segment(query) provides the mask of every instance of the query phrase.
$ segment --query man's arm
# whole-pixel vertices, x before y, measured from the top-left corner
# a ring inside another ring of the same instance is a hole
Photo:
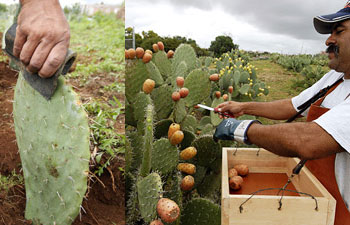
[[[294,108],[292,104],[291,99],[283,99],[285,100],[280,100],[269,102],[237,102],[231,101],[223,103],[218,106],[219,110],[221,109],[222,112],[228,112],[232,114],[236,117],[240,116],[244,114],[258,116],[276,120],[282,120],[287,119],[291,117],[296,114],[296,110]]]
[[[13,53],[17,57],[27,66],[27,70],[33,73],[37,72],[42,77],[48,77],[52,76],[63,62],[68,51],[70,35],[69,26],[58,0],[20,0],[22,7],[18,19],[18,23],[14,45]]]
[[[344,151],[344,149],[324,130],[315,122],[297,122],[299,123],[294,123],[271,125],[264,125],[253,123],[249,128],[247,132],[248,140],[252,143],[264,148],[278,155],[292,157],[298,157],[302,159],[312,159],[321,158],[336,153]]]

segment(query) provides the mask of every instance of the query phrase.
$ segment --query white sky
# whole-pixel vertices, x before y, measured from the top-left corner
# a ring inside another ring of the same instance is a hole
[[[318,34],[313,27],[313,17],[319,15],[334,13],[343,8],[346,2],[345,0],[297,0],[291,1],[263,0],[151,0],[126,0],[126,27],[135,27],[136,33],[152,30],[162,36],[172,36],[179,35],[196,40],[197,44],[201,47],[208,48],[217,35],[227,35],[231,36],[235,44],[238,44],[240,49],[262,51],[276,52],[290,54],[308,53],[313,54],[318,53],[325,50],[325,40],[329,36]]]

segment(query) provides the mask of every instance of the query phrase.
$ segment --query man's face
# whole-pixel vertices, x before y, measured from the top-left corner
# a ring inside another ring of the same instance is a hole
[[[332,47],[329,47],[329,51],[328,55],[329,59],[330,60],[328,64],[331,69],[333,69],[338,72],[343,72],[348,75],[350,75],[350,20],[347,20],[335,25],[331,34],[327,40],[326,41],[326,45]],[[333,47],[336,46],[336,48]],[[337,50],[335,49],[338,48]]]

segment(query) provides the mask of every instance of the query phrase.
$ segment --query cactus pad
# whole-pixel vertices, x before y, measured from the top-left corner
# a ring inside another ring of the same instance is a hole
[[[221,210],[219,205],[215,204],[209,200],[201,198],[195,198],[197,199],[193,199],[186,204],[183,211],[182,210],[181,223],[183,225],[220,225],[221,223]]]
[[[191,107],[203,101],[209,97],[211,89],[211,85],[208,74],[205,70],[197,69],[193,71],[187,76],[185,80],[184,87],[185,87],[189,89],[189,93],[187,97],[185,98],[187,107]]]
[[[87,116],[85,112],[81,106],[77,96],[69,86],[65,85],[62,76],[58,81],[58,86],[55,93],[49,102],[46,100],[25,81],[20,73],[15,90],[14,111],[14,117],[16,136],[21,158],[25,183],[27,201],[25,213],[26,219],[32,220],[34,224],[68,224],[72,223],[77,215],[85,193],[87,188],[87,174],[89,170],[89,161],[90,157],[89,144],[89,130]]]
[[[152,170],[154,171],[158,171],[163,175],[164,175],[169,173],[175,169],[178,163],[179,155],[178,150],[175,146],[171,145],[168,139],[166,138],[162,138],[153,143],[152,158]]]
[[[192,146],[194,146],[197,150],[197,157],[196,155],[198,165],[209,167],[212,162],[221,154],[221,147],[219,143],[217,143],[213,140],[213,136],[209,135],[199,136],[196,140],[193,141]]]

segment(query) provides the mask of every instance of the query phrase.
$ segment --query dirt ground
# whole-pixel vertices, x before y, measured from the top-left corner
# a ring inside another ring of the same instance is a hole
[[[103,175],[97,179],[93,177],[89,183],[89,189],[84,200],[82,205],[85,211],[82,211],[80,216],[77,217],[73,224],[76,225],[110,225],[114,224],[121,225],[125,224],[125,188],[123,175],[119,168],[124,168],[125,161],[123,157],[117,157],[111,164],[106,172],[105,170]],[[0,174],[5,175],[9,175],[14,169],[17,173],[21,173],[20,157],[19,155],[14,131],[12,113],[12,104],[14,89],[18,74],[10,69],[6,63],[0,63]],[[26,202],[24,185],[16,185],[7,192],[0,190],[0,224],[13,225],[31,224],[30,221],[26,221],[24,217],[25,204]],[[120,116],[117,120],[117,132],[123,133],[124,116]],[[125,101],[121,95],[116,97],[121,101]]]

